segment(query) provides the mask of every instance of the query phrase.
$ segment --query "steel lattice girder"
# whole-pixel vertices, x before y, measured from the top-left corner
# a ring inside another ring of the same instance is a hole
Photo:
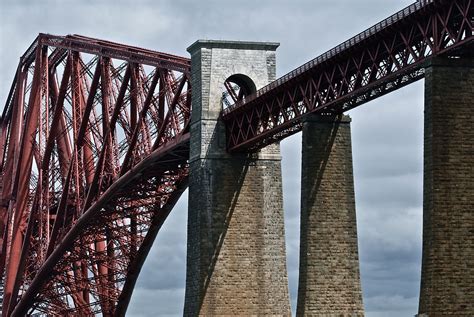
[[[23,316],[28,313],[55,315],[124,315],[140,268],[162,223],[188,183],[189,127],[191,97],[189,59],[75,35],[64,37],[40,34],[21,59],[0,123],[0,271],[2,275],[3,315]],[[472,54],[473,34],[473,0],[422,0],[412,5],[267,86],[223,112],[228,132],[228,148],[232,151],[252,151],[299,131],[302,117],[309,113],[340,113],[424,77],[423,64],[431,56]]]
[[[222,116],[227,128],[228,151],[252,151],[282,139],[301,130],[301,120],[307,113],[323,113],[339,114],[424,77],[424,63],[431,57],[441,55],[456,56],[473,55],[473,29],[474,17],[473,0],[423,0],[415,3],[313,60],[305,64],[266,86],[244,100],[224,110]]]
[[[21,59],[0,123],[0,159],[1,177],[0,232],[1,244],[0,265],[3,293],[2,316],[21,316],[32,313],[59,315],[124,314],[141,266],[160,227],[187,185],[189,148],[189,122],[191,109],[190,60],[185,58],[75,35],[65,37],[40,34]]]

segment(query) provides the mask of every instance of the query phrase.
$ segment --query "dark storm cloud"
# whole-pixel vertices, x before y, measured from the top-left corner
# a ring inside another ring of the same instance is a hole
[[[91,1],[26,1],[0,0],[0,103],[4,103],[19,57],[39,33],[66,34],[76,33],[186,56],[186,47],[200,38],[282,42],[277,54],[277,74],[281,75],[324,52],[412,2],[393,0],[334,1],[296,0],[186,1],[182,0],[156,1],[149,0],[137,1],[113,0]],[[367,317],[415,315],[417,307],[421,246],[422,128],[422,81],[351,111],[355,183],[362,280]],[[187,202],[185,193],[163,227],[141,273],[130,306],[128,316],[181,316],[184,299]],[[301,153],[301,135],[295,135],[282,142],[284,200],[289,282],[293,310],[296,302],[299,248],[299,224]]]

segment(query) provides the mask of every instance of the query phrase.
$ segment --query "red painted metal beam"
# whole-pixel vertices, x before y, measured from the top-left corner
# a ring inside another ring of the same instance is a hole
[[[44,313],[50,315],[95,315],[111,316],[117,313],[124,314],[141,266],[159,229],[186,186],[188,176],[190,100],[190,61],[186,58],[79,36],[62,37],[40,34],[22,58],[0,122],[1,249],[0,260],[1,288],[5,293],[2,306],[4,316],[21,316],[32,313]],[[23,102],[29,96],[28,104]]]
[[[96,39],[79,35],[58,36],[49,34],[39,34],[37,39],[25,53],[22,57],[23,62],[27,64],[31,63],[34,58],[34,52],[38,43],[40,40],[47,46],[63,49],[63,54],[70,50],[84,53],[127,61],[139,64],[143,64],[172,70],[185,73],[189,72],[190,62],[188,58],[178,56],[131,46],[125,45],[103,40]]]
[[[222,117],[226,125],[229,151],[252,151],[282,139],[301,130],[301,120],[307,113],[326,113],[337,114],[354,108],[366,102],[420,79],[424,76],[424,63],[431,57],[441,55],[456,57],[464,55],[473,55],[473,25],[474,17],[473,0],[422,0],[413,4],[320,56],[301,66],[279,79],[264,87],[243,101],[223,110]]]
[[[150,154],[150,155],[138,164],[131,170],[114,182],[104,193],[82,216],[69,231],[58,246],[37,273],[34,279],[11,316],[23,316],[27,314],[28,309],[35,304],[35,300],[42,297],[40,291],[51,285],[47,282],[51,280],[51,274],[64,272],[53,272],[58,263],[67,251],[71,252],[73,246],[82,242],[78,238],[86,230],[90,230],[91,223],[94,219],[99,217],[103,207],[113,199],[120,199],[120,197],[129,187],[139,186],[149,169],[155,169],[159,170],[154,177],[163,176],[173,170],[175,174],[170,179],[174,176],[181,183],[186,183],[188,173],[187,166],[187,162],[189,155],[189,134],[185,134]],[[182,193],[182,184],[173,184],[170,188],[178,188],[177,195]],[[168,198],[174,205],[178,197],[174,197],[170,192]],[[153,207],[160,211],[163,207],[157,204]],[[163,212],[166,213],[169,207],[166,203],[163,205],[167,207]],[[157,187],[152,194],[158,194]],[[92,228],[97,230],[97,224]],[[72,263],[64,263],[68,266]]]

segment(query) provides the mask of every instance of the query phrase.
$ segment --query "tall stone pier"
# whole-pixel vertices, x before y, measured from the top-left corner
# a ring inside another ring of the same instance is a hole
[[[474,59],[441,59],[433,59],[426,69],[425,86],[424,174],[423,237],[422,274],[419,308],[419,316],[474,316]]]
[[[193,98],[192,102],[190,174],[189,197],[187,274],[184,316],[209,316],[226,315],[231,316],[270,315],[287,316],[291,315],[288,290],[285,249],[281,173],[281,161],[279,145],[272,145],[255,154],[226,154],[226,139],[224,125],[218,118],[223,105],[224,82],[228,82],[230,86],[238,84],[245,94],[251,93],[275,79],[275,51],[279,44],[267,43],[217,41],[197,41],[188,48],[192,62],[192,82]]]
[[[364,316],[359,270],[358,249],[353,174],[350,123],[351,119],[347,116],[340,117],[319,115],[313,115],[306,118],[303,123],[301,215],[300,265],[297,310],[297,316]]]

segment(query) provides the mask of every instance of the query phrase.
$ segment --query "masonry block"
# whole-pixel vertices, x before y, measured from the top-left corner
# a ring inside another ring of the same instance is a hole
[[[303,121],[301,200],[300,264],[297,311],[297,316],[364,316],[359,268],[357,232],[351,143],[350,120],[348,116],[339,117],[319,115],[311,115]]]
[[[423,237],[422,271],[419,310],[419,316],[474,316],[474,103],[474,59],[446,59],[438,58],[432,60],[426,69],[425,86],[424,170]]]
[[[193,98],[192,103],[190,176],[189,197],[187,272],[184,316],[249,316],[264,315],[291,316],[287,279],[281,175],[281,160],[279,144],[272,145],[255,154],[230,154],[226,152],[226,138],[224,126],[219,119],[225,80],[235,74],[245,75],[255,83],[257,89],[275,78],[275,50],[279,44],[272,43],[230,42],[226,41],[198,41],[187,50],[191,53]]]

